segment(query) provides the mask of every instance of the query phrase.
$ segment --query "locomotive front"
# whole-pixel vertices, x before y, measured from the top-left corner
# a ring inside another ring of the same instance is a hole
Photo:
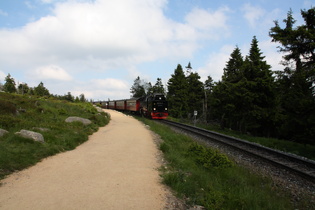
[[[168,115],[168,105],[165,96],[162,94],[154,94],[154,95],[148,98],[148,111],[149,109],[151,114],[150,114],[152,119],[166,119]]]

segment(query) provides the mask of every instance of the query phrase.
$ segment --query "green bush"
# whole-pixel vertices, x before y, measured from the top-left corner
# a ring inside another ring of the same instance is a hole
[[[10,114],[11,115],[0,115],[0,128],[5,129],[7,130],[12,128],[12,125],[17,125],[21,123],[21,119],[18,118]]]
[[[1,100],[0,98],[0,108],[1,114],[16,114],[16,107],[12,102],[5,100]]]
[[[192,157],[195,161],[198,164],[209,170],[215,168],[219,168],[230,167],[232,166],[232,162],[227,158],[227,156],[215,150],[208,148],[196,143],[192,143],[189,147],[188,150],[187,155]]]

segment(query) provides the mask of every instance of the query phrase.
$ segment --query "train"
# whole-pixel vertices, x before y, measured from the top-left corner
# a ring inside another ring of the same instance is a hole
[[[101,107],[107,109],[111,109],[126,112],[130,112],[134,113],[153,119],[166,119],[168,116],[168,104],[164,94],[156,93],[143,97],[135,98],[118,100],[108,101],[102,101],[101,103]]]

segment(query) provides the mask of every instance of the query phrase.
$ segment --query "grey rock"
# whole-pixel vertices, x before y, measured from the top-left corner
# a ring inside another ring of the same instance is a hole
[[[9,133],[9,132],[5,130],[0,128],[0,137],[1,137]]]
[[[34,127],[31,129],[37,130],[42,132],[46,132],[51,130],[48,128]]]
[[[43,143],[44,142],[44,138],[42,134],[35,132],[27,130],[22,129],[20,132],[16,132],[15,134],[25,138],[31,139],[35,141]]]
[[[64,121],[68,123],[75,122],[80,122],[84,124],[84,125],[88,125],[92,123],[89,119],[87,119],[79,117],[69,117]]]
[[[98,107],[96,107],[97,111],[100,113],[104,112],[102,108]]]
[[[101,113],[104,112],[102,108],[94,104],[93,103],[93,107],[95,107],[97,111],[97,112]]]

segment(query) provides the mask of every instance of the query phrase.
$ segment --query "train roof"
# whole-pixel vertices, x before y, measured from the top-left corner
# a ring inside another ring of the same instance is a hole
[[[108,102],[113,101],[111,102],[115,101],[113,102],[118,101],[122,101],[133,100],[137,100],[147,97],[153,96],[153,97],[161,95],[165,96],[165,94],[161,93],[154,93],[146,96],[140,97],[136,97],[128,99],[120,99],[116,100],[102,101],[104,102]]]

